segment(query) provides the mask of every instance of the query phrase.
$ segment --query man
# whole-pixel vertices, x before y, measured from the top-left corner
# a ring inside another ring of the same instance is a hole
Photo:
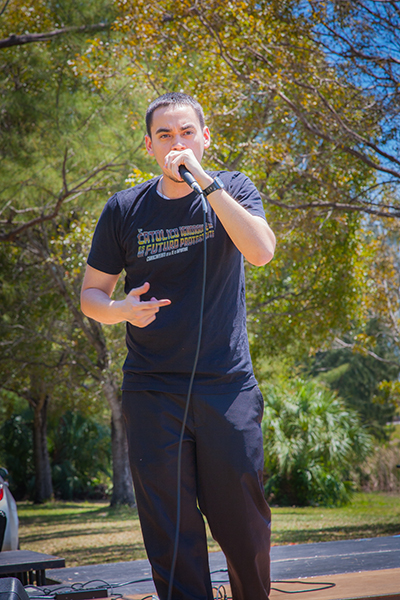
[[[203,514],[226,556],[234,600],[267,600],[270,588],[269,569],[270,511],[264,499],[262,484],[263,454],[260,424],[263,408],[263,401],[253,374],[246,335],[243,256],[253,265],[263,265],[272,259],[276,240],[265,219],[260,197],[254,185],[241,173],[222,172],[218,174],[205,172],[201,165],[203,153],[210,145],[210,135],[200,106],[191,96],[170,92],[150,103],[146,116],[147,134],[145,140],[148,153],[155,158],[162,172],[161,176],[116,194],[108,201],[96,228],[82,289],[81,309],[88,316],[108,325],[126,320],[128,355],[124,366],[123,409],[127,427],[130,461],[141,525],[154,580],[160,600],[166,600],[173,553],[177,510],[177,455],[187,393],[198,341],[203,265],[202,200],[181,178],[179,167],[184,164],[207,195],[207,271],[202,338],[182,447],[181,517],[178,552],[172,594],[173,600],[212,600]],[[122,269],[126,271],[125,285],[126,298],[120,301],[110,299]]]

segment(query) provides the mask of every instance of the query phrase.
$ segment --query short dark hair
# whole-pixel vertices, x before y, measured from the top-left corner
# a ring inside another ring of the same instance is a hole
[[[183,93],[175,92],[171,92],[163,95],[151,102],[146,111],[146,128],[148,136],[151,137],[151,128],[154,112],[157,108],[170,105],[181,106],[187,105],[192,107],[196,113],[202,128],[204,128],[205,124],[203,109],[197,100],[196,100],[191,96]]]

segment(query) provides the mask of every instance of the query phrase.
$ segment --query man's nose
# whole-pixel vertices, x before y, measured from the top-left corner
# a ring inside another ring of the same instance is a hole
[[[176,151],[182,150],[186,148],[186,145],[182,139],[178,136],[176,136],[173,141],[172,148],[172,150],[178,150]]]

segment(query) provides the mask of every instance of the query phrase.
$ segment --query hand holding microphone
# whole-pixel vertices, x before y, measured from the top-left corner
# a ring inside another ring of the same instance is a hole
[[[183,180],[195,191],[199,194],[202,194],[202,190],[200,186],[192,174],[187,168],[185,165],[181,164],[178,168],[180,174]]]
[[[193,167],[195,171],[200,170],[205,179],[205,183],[207,186],[207,180],[209,177],[202,168],[193,153],[192,149],[186,149],[182,151],[172,150],[165,158],[165,166],[170,169],[174,173],[175,169],[177,169],[182,180],[198,194],[201,196],[202,202],[202,206],[204,213],[207,213],[207,203],[201,186],[184,163],[179,164],[179,162],[186,159],[189,164],[193,162]]]
[[[205,197],[202,190],[200,186],[185,165],[180,165],[178,169],[180,174],[182,178],[192,189],[198,193],[201,197],[203,212],[207,215],[207,205]]]
[[[206,187],[209,178],[202,167],[198,158],[191,148],[177,148],[170,151],[165,157],[165,161],[164,166],[166,170],[166,174],[171,176],[172,179],[176,181],[182,179],[188,185],[197,192],[201,193],[202,187]]]

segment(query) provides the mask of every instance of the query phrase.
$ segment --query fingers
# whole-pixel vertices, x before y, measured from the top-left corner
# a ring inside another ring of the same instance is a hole
[[[179,165],[185,165],[190,172],[196,177],[196,176],[202,169],[199,162],[191,149],[186,149],[184,150],[173,150],[169,152],[166,156],[164,165],[165,169],[170,171],[174,178],[180,181],[184,181],[183,180],[179,172]]]
[[[140,318],[140,319],[136,317],[134,320],[128,320],[131,324],[135,326],[140,328],[144,328],[147,326],[156,319],[156,318],[155,314],[152,314],[145,318],[145,317]]]
[[[132,306],[127,316],[126,320],[133,325],[141,328],[145,327],[156,319],[156,316],[160,309],[160,305],[153,305],[156,303],[145,302],[141,302],[137,304]],[[171,303],[167,299],[166,304],[162,304],[162,306],[166,306]]]
[[[149,290],[150,286],[151,285],[147,282],[146,282],[141,286],[137,288],[132,288],[129,293],[128,296],[135,296],[139,297],[141,295],[145,293]]]
[[[165,160],[165,164],[166,168],[170,170],[174,177],[183,182],[183,180],[179,171],[179,166],[184,165],[188,168],[187,165],[188,162],[186,154],[182,152],[172,151],[166,156]]]
[[[132,288],[128,294],[128,297],[133,297],[139,300],[141,295],[147,293],[150,288],[150,283],[146,282],[141,286],[137,288]],[[168,299],[164,299],[158,300],[153,296],[150,301],[140,301],[140,302],[149,307],[156,306],[166,306],[172,302]]]
[[[160,307],[167,306],[171,304],[171,300],[167,299],[160,299],[162,300],[153,299],[155,300],[135,302],[131,305],[136,307],[135,309],[144,313],[147,312],[154,312],[154,313],[158,312]]]
[[[168,306],[172,302],[168,299],[157,300],[154,296],[148,301],[141,301],[140,296],[148,291],[150,287],[150,283],[146,282],[143,285],[137,288],[133,288],[126,297],[125,308],[125,320],[135,326],[143,328],[155,320],[156,315],[159,311],[160,307]]]

